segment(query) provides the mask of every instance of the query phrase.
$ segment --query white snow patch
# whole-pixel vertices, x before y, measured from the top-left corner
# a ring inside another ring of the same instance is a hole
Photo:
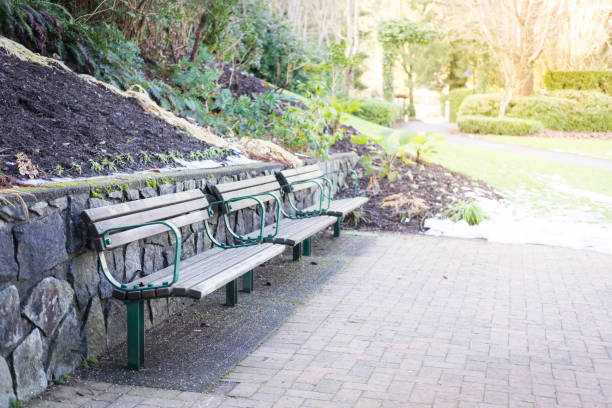
[[[567,214],[552,214],[548,216],[518,215],[515,208],[508,203],[502,203],[478,197],[477,202],[489,218],[484,220],[481,224],[473,226],[468,225],[465,221],[454,222],[448,219],[433,218],[425,220],[425,227],[429,228],[427,235],[485,239],[492,242],[530,244],[540,244],[558,246],[579,249],[590,249],[606,253],[612,254],[612,225],[604,223],[593,223],[573,221],[580,218],[567,217]]]
[[[176,164],[181,167],[167,167],[156,169],[160,172],[172,171],[176,172],[179,171],[197,169],[208,169],[226,166],[233,166],[259,162],[242,155],[234,155],[228,157],[223,161],[206,160],[194,161],[189,161],[181,159],[175,159]],[[53,177],[49,179],[32,179],[20,180],[20,182],[29,186],[39,186],[51,183],[72,182],[77,181],[101,179],[111,177],[115,177],[128,176],[138,174],[158,174],[157,172],[153,173],[149,170],[145,170],[129,173],[121,172],[98,176],[78,177],[73,178],[69,177]]]

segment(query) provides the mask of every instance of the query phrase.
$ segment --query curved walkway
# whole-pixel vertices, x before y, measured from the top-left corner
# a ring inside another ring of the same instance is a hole
[[[218,387],[223,392],[199,393],[87,382],[59,387],[32,407],[152,408],[157,407],[538,407],[609,407],[612,403],[612,256],[594,252],[542,246],[498,244],[476,241],[409,235],[380,234],[376,235],[348,235],[339,239],[342,245],[364,240],[369,244],[274,333],[223,378]]]
[[[422,132],[430,131],[436,132],[445,136],[449,142],[465,145],[474,146],[497,150],[507,152],[533,156],[543,159],[557,161],[567,164],[577,165],[606,170],[612,170],[612,160],[603,159],[589,156],[576,154],[559,152],[503,143],[497,143],[473,137],[466,136],[459,133],[456,125],[451,123],[442,122],[438,123],[431,123],[414,121],[394,125],[394,129]]]

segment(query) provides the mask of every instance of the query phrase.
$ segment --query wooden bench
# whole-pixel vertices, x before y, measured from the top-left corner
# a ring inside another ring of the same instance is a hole
[[[216,206],[211,206],[202,190],[188,191],[87,210],[82,213],[89,229],[90,244],[98,251],[98,256],[103,275],[113,287],[113,297],[125,301],[127,308],[127,326],[128,368],[139,369],[144,361],[144,300],[178,296],[199,299],[225,285],[226,289],[226,303],[231,306],[237,303],[238,277],[243,278],[243,290],[249,292],[253,285],[253,268],[284,252],[285,246],[263,242],[264,223],[260,222],[259,230],[247,239],[231,245],[216,241],[211,232],[208,222]],[[138,277],[129,283],[119,282],[110,271],[103,252],[140,240],[170,231],[175,241],[174,264],[146,276]],[[181,259],[182,238],[180,228],[201,223],[215,247],[185,259]],[[260,201],[256,195],[246,199],[235,196],[214,205],[236,210],[249,205],[259,205],[262,220],[267,216],[263,202],[268,196],[264,195]]]
[[[282,204],[282,189],[275,175],[269,176],[262,176],[240,181],[207,186],[208,191],[220,201],[226,201],[238,197],[245,197],[256,195],[269,206],[274,208],[276,215],[276,221],[264,229],[264,242],[279,244],[293,247],[293,259],[297,260],[301,257],[302,253],[308,257],[311,253],[311,237],[317,233],[336,223],[336,218],[332,216],[322,215],[315,217],[305,217],[291,215],[284,210]],[[231,212],[254,206],[257,202],[244,199],[239,202],[224,206],[221,210],[226,218]]]
[[[336,217],[334,225],[334,236],[340,236],[340,224],[344,217],[366,203],[370,198],[356,196],[357,190],[357,177],[354,171],[350,170],[354,183],[352,197],[333,199],[332,194],[332,185],[326,176],[330,173],[326,174],[316,165],[310,165],[308,166],[280,171],[276,173],[277,179],[281,185],[284,194],[288,196],[289,203],[298,216],[310,217],[314,215],[323,215]],[[308,189],[314,189],[318,188],[320,192],[320,197],[319,202],[307,208],[301,209],[297,207],[292,199],[292,195],[296,192]],[[341,169],[332,173],[342,173]]]

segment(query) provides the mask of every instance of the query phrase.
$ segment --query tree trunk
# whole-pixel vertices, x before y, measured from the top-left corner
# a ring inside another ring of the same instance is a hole
[[[527,67],[522,67],[519,72],[519,94],[523,96],[530,96],[533,91],[534,82],[533,67],[529,66]]]
[[[202,13],[198,26],[196,30],[192,51],[190,57],[190,61],[194,63],[198,53],[199,47],[202,37],[204,28],[206,25],[206,9]]]

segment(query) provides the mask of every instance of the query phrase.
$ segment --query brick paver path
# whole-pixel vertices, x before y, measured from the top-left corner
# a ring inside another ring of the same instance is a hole
[[[39,406],[54,407],[52,399],[72,400],[74,404],[56,404],[65,407],[287,407],[612,407],[612,256],[593,252],[540,246],[494,244],[482,242],[408,235],[381,235],[376,242],[328,282],[322,291],[296,313],[276,332],[222,380],[239,383],[226,395],[201,394],[94,383],[81,383],[73,387],[61,387]]]

